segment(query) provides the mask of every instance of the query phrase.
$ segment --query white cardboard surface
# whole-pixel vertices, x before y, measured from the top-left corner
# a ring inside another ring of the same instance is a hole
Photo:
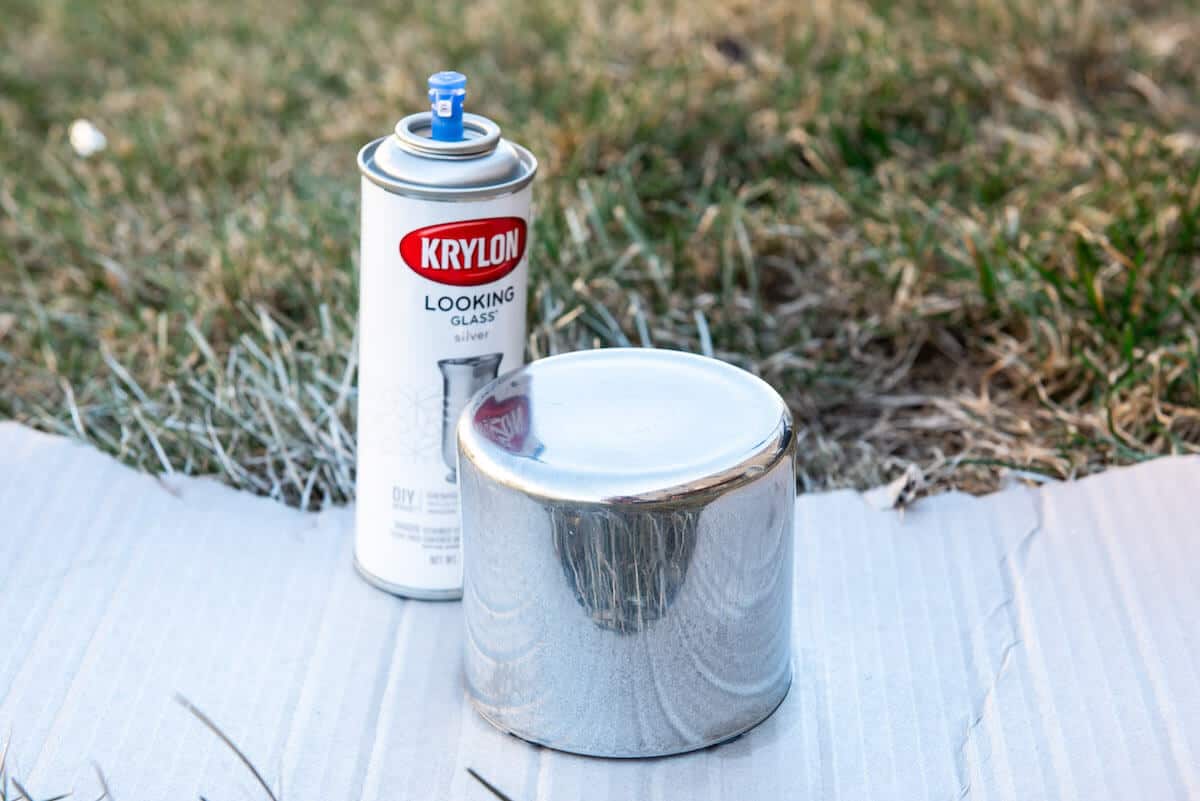
[[[180,693],[214,719],[286,799],[492,799],[465,770],[471,766],[515,801],[586,799],[1200,799],[1200,522],[1200,458],[1164,459],[1073,483],[1007,491],[980,499],[954,493],[922,501],[903,514],[874,510],[852,491],[800,497],[797,508],[794,681],[790,696],[772,719],[736,741],[695,754],[654,760],[608,761],[561,755],[495,732],[466,705],[459,674],[459,605],[400,601],[365,585],[351,568],[352,514],[345,508],[307,515],[199,478],[148,478],[78,444],[0,423],[0,742],[9,741],[8,771],[38,798],[69,792],[88,801],[101,793],[93,762],[102,768],[115,799],[261,799],[266,796],[231,751],[174,699]]]

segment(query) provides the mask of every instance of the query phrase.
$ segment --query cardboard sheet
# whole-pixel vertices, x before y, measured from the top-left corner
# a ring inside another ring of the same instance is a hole
[[[1013,489],[982,498],[951,494],[924,500],[904,513],[876,510],[850,491],[798,499],[793,688],[783,706],[769,721],[733,742],[693,754],[654,760],[608,761],[558,754],[498,733],[478,718],[464,699],[460,674],[460,605],[399,601],[364,584],[351,568],[352,516],[345,508],[307,515],[202,479],[143,476],[86,447],[9,424],[0,427],[0,743],[8,742],[7,772],[38,798],[69,792],[89,801],[102,793],[97,765],[115,799],[264,799],[267,795],[230,749],[175,699],[184,697],[225,730],[283,799],[492,799],[493,795],[465,771],[471,767],[514,801],[590,799],[1200,799],[1200,459],[1168,458],[1073,483]]]

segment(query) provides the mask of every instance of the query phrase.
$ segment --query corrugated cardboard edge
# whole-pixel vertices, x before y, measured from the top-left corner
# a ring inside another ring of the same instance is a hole
[[[234,755],[173,699],[180,692],[223,727],[285,798],[492,798],[465,770],[470,766],[514,799],[615,798],[1197,798],[1200,746],[1200,591],[1194,577],[1200,554],[1194,500],[1200,487],[1200,458],[1164,459],[1077,482],[974,498],[954,493],[923,500],[902,514],[877,510],[851,491],[798,499],[793,690],[782,708],[763,725],[729,744],[682,757],[618,763],[567,756],[528,745],[489,729],[466,705],[459,676],[458,605],[402,602],[366,586],[350,568],[351,515],[345,508],[307,515],[202,479],[150,478],[82,445],[0,423],[0,642],[0,736],[10,739],[9,771],[36,795],[100,795],[93,761],[104,769],[115,798],[261,798],[265,795]]]

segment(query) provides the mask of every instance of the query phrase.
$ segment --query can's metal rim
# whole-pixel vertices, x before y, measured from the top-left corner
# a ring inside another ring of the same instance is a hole
[[[462,588],[457,588],[441,590],[409,587],[386,581],[364,568],[356,555],[354,559],[355,568],[362,578],[372,585],[393,595],[408,599],[431,601],[453,601],[460,600],[462,596]]]
[[[440,141],[417,132],[432,129],[432,112],[418,112],[404,117],[395,125],[395,133],[404,148],[421,155],[439,157],[468,157],[481,155],[494,149],[500,141],[501,132],[498,125],[486,117],[468,113],[463,115],[464,133],[474,134],[457,141]]]
[[[731,741],[747,733],[767,720],[777,711],[789,695],[794,677],[794,673],[789,664],[787,678],[780,696],[765,714],[751,722],[728,733],[677,748],[662,750],[610,752],[574,747],[554,742],[514,729],[498,720],[472,693],[468,692],[468,697],[472,706],[481,717],[498,730],[512,735],[528,742],[562,752],[584,756],[614,759],[631,759],[669,757],[720,745]]]
[[[450,202],[486,199],[515,193],[525,188],[535,177],[538,167],[537,159],[525,148],[513,142],[507,142],[516,153],[523,170],[514,177],[499,183],[465,187],[443,187],[413,183],[396,179],[376,166],[374,158],[377,148],[390,137],[382,137],[369,143],[358,152],[357,160],[360,171],[371,182],[392,193],[415,198]]]

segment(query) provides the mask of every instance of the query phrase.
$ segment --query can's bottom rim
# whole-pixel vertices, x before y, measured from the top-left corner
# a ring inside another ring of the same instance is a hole
[[[499,722],[487,712],[477,700],[468,692],[468,696],[472,706],[480,716],[496,729],[532,744],[571,754],[592,758],[615,759],[642,759],[667,758],[721,745],[736,739],[768,720],[779,708],[788,697],[795,673],[789,669],[787,681],[783,692],[778,700],[766,713],[747,725],[728,733],[694,744],[689,744],[680,748],[661,751],[633,752],[623,753],[593,751],[556,744],[526,733],[515,730]]]
[[[366,582],[393,595],[408,599],[428,601],[456,601],[462,598],[462,588],[443,589],[413,588],[389,582],[372,573],[363,567],[356,555],[353,561],[355,569]]]

